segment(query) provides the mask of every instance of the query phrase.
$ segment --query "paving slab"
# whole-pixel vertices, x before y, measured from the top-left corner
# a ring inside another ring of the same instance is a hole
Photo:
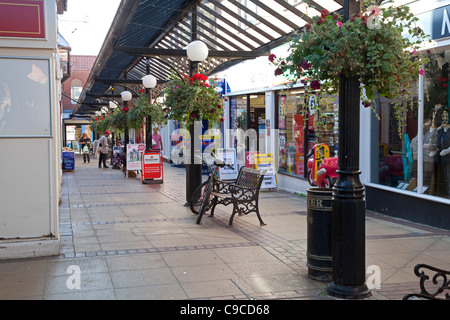
[[[164,162],[164,184],[142,184],[139,176],[127,179],[119,169],[98,169],[96,163],[84,164],[77,154],[75,171],[63,172],[62,201],[60,208],[61,249],[60,256],[0,261],[0,299],[91,300],[184,300],[189,299],[212,300],[247,300],[251,299],[278,300],[340,300],[325,294],[328,283],[310,279],[306,265],[307,245],[306,197],[282,191],[261,191],[260,196],[260,212],[267,226],[260,226],[257,217],[253,215],[235,217],[233,228],[227,228],[231,207],[218,206],[214,217],[205,216],[201,224],[195,224],[196,217],[185,204],[185,169]],[[372,296],[367,300],[400,300],[404,294],[419,291],[419,282],[412,270],[417,263],[426,263],[447,269],[450,264],[450,232],[366,211],[366,266],[376,265],[381,272],[381,286],[372,290]],[[80,289],[71,288],[75,285],[76,267],[79,272]],[[307,181],[298,180],[299,190],[308,189]]]

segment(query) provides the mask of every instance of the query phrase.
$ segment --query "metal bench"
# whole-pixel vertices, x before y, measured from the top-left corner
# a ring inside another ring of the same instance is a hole
[[[233,227],[233,219],[236,214],[242,215],[246,215],[252,212],[255,212],[259,220],[261,226],[266,225],[261,218],[258,205],[259,199],[259,194],[265,171],[243,167],[240,170],[237,179],[233,182],[218,181],[211,194],[211,211],[210,216],[213,217],[215,208],[218,203],[226,206],[232,203],[233,209],[229,222],[229,227]]]
[[[420,285],[421,293],[416,293],[408,294],[403,297],[403,300],[408,300],[412,298],[416,298],[430,300],[450,300],[450,271],[439,269],[435,267],[424,264],[419,264],[415,266],[414,271],[415,275],[420,278]],[[426,281],[431,279],[430,278],[425,271],[419,271],[424,268],[427,271],[431,271],[431,273],[435,273],[430,281]]]

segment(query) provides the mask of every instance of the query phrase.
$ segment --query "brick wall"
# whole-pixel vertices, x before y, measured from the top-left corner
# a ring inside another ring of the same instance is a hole
[[[75,55],[71,55],[70,60],[71,76],[67,80],[63,82],[62,87],[62,94],[63,92],[62,100],[63,110],[73,110],[76,105],[71,103],[71,92],[72,82],[73,84],[75,79],[81,81],[82,86],[84,86],[89,76],[91,70],[94,64],[97,57],[95,56]]]

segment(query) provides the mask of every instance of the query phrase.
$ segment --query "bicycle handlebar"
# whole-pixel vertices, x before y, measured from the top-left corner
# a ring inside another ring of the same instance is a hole
[[[228,164],[217,158],[214,160],[214,164],[217,165],[217,166],[222,168],[226,166],[233,170],[234,170],[234,166],[233,168],[230,164]]]
[[[221,168],[224,168],[226,166],[233,170],[234,170],[234,167],[229,164],[228,164],[222,160],[216,157],[216,155],[212,152],[211,151],[211,155],[214,159],[213,164]]]

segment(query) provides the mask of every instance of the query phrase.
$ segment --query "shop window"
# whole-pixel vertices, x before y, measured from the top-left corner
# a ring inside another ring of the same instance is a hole
[[[238,129],[246,130],[247,128],[247,96],[239,96],[231,98],[232,121],[232,128],[233,130]]]
[[[425,68],[423,111],[419,109],[419,104],[417,98],[415,99],[413,109],[403,116],[403,130],[399,133],[398,122],[393,113],[390,101],[381,100],[379,111],[380,115],[379,132],[379,154],[377,183],[400,189],[446,198],[450,198],[450,155],[443,151],[450,147],[450,135],[448,115],[449,111],[448,103],[449,77],[449,62],[444,58],[444,54],[435,54]],[[423,123],[418,123],[418,112],[423,112]],[[418,132],[422,131],[423,138],[420,146]]]
[[[331,155],[337,154],[337,136],[338,132],[337,121],[337,107],[333,99],[316,101],[315,96],[311,98],[305,96],[302,89],[283,91],[278,94],[278,123],[279,141],[278,145],[279,149],[279,168],[278,172],[293,175],[303,178],[307,178],[307,161],[306,156],[315,144],[322,143],[326,144],[330,147]],[[321,108],[313,108],[316,103],[321,103]],[[321,110],[320,114],[317,109]]]
[[[266,153],[265,138],[266,119],[265,112],[265,94],[247,94],[249,95],[236,96],[230,98],[230,116],[231,120],[230,125],[234,135],[234,145],[236,146],[239,133],[235,130],[242,130],[240,134],[244,135],[239,138],[245,140],[244,144],[245,148],[244,152],[251,151],[258,151],[261,153]]]

